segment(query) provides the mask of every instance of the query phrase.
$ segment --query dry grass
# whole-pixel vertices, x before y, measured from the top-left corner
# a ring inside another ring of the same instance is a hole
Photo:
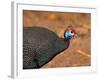
[[[91,54],[90,45],[91,47],[90,42],[90,38],[91,34],[90,36],[91,29],[90,25],[91,21],[90,23],[91,18],[90,20],[91,15],[90,14],[82,13],[72,13],[50,12],[34,11],[30,11],[24,10],[23,13],[23,21],[24,21],[23,23],[24,27],[40,26],[43,27],[47,28],[53,31],[58,34],[59,37],[63,37],[64,30],[67,28],[67,25],[72,24],[75,28],[78,34],[78,37],[74,39],[71,40],[71,43],[69,48],[63,52],[62,52],[58,55],[51,61],[45,65],[44,64],[43,68],[54,67],[66,67],[83,66],[90,66],[91,64]]]

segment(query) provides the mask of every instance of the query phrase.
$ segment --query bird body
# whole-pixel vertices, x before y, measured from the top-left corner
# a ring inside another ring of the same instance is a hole
[[[45,28],[37,27],[29,27],[25,28],[24,26],[23,31],[23,69],[31,69],[40,68],[54,58],[55,56],[69,47],[70,41],[68,40],[64,40],[63,38],[59,38],[56,33]]]

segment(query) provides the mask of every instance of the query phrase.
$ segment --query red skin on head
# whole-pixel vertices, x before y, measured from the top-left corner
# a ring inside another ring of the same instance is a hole
[[[67,29],[66,28],[65,32],[74,32],[72,33],[77,34],[75,30],[72,25],[69,25]]]

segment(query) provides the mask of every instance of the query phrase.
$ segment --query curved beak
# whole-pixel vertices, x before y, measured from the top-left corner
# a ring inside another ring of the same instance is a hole
[[[74,38],[78,38],[78,34],[76,34],[75,33]]]

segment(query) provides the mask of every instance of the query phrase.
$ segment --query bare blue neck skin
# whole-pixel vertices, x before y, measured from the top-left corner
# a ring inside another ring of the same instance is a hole
[[[64,35],[65,40],[70,40],[74,35],[74,33],[69,32],[65,32]]]

